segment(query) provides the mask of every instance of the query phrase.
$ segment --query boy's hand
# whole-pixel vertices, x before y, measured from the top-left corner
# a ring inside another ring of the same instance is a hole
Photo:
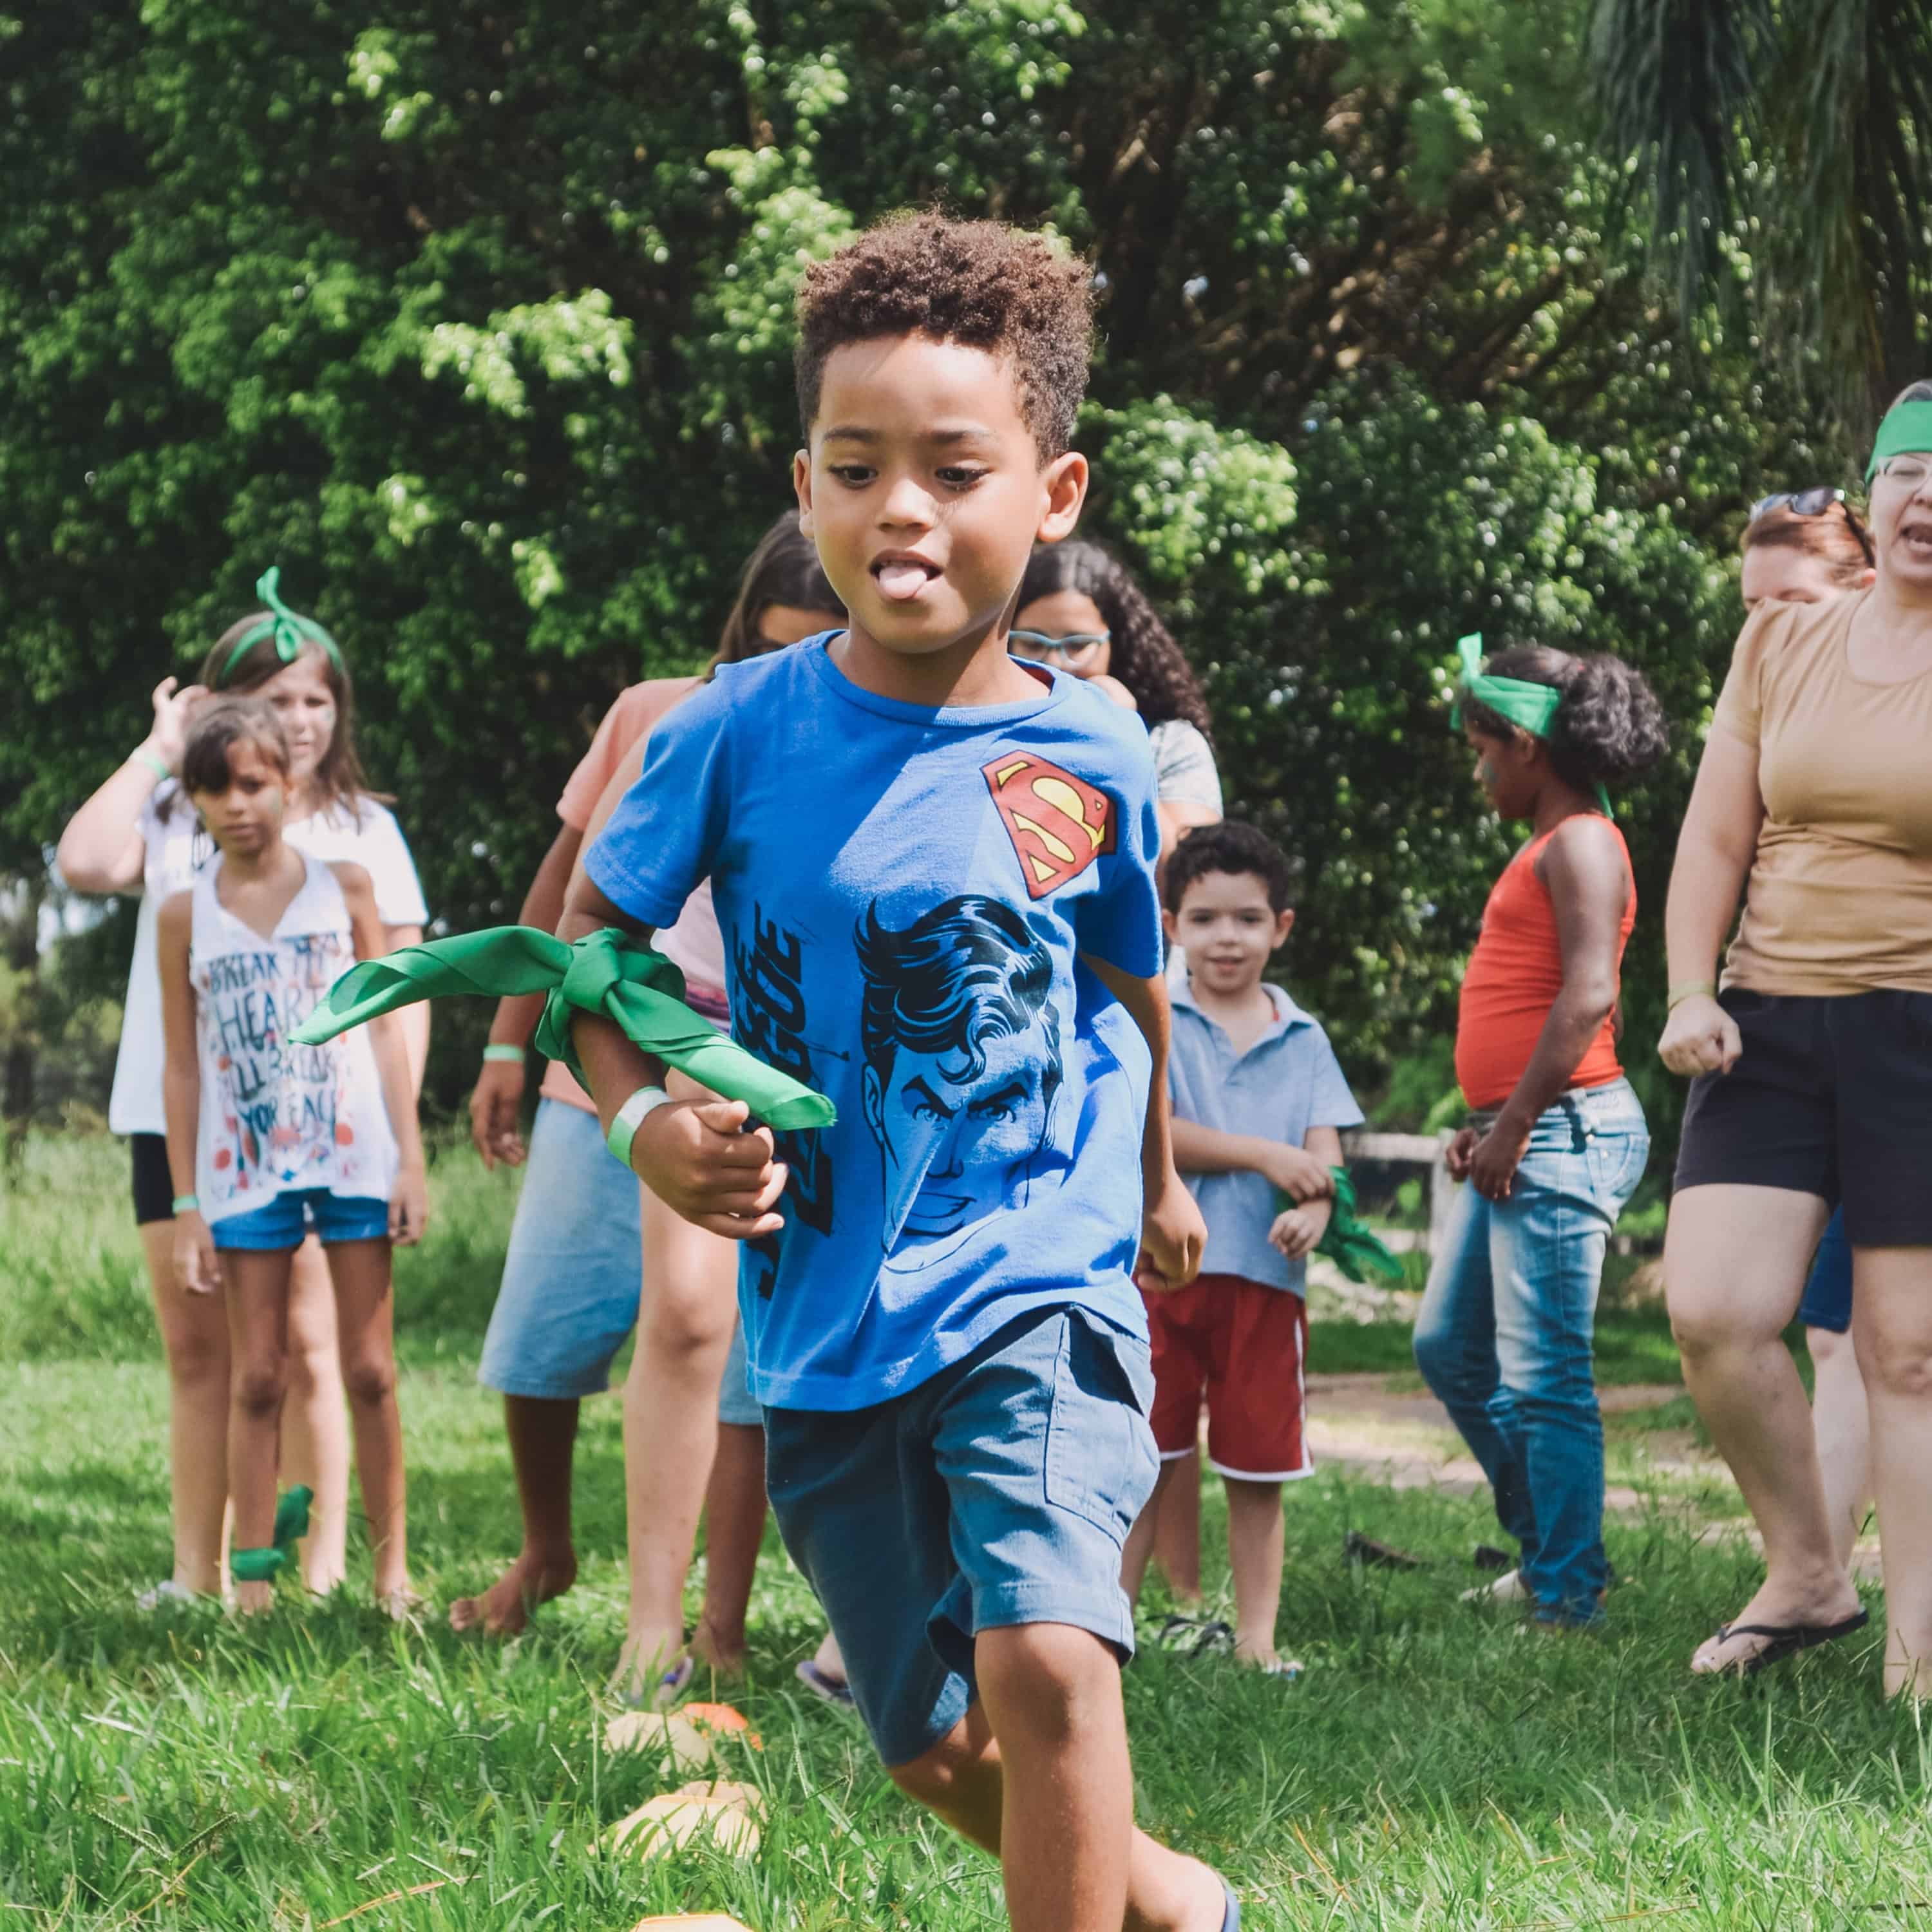
[[[745,1132],[750,1111],[743,1102],[673,1102],[656,1107],[638,1126],[631,1148],[632,1168],[657,1196],[692,1224],[732,1240],[758,1239],[782,1229],[785,1222],[774,1210],[789,1178],[786,1166],[776,1160],[773,1136],[766,1126]]]
[[[1324,1235],[1333,1213],[1334,1202],[1330,1199],[1310,1202],[1281,1213],[1273,1223],[1268,1237],[1270,1244],[1289,1260],[1304,1259],[1312,1252]]]
[[[218,1292],[221,1285],[219,1263],[208,1223],[199,1211],[188,1211],[175,1216],[173,1258],[177,1281],[186,1293],[210,1295]]]
[[[1207,1232],[1198,1206],[1172,1166],[1162,1180],[1149,1190],[1144,1210],[1142,1249],[1133,1272],[1136,1285],[1147,1293],[1166,1293],[1184,1286],[1198,1274]]]
[[[399,1168],[389,1198],[388,1231],[391,1240],[397,1246],[415,1245],[422,1239],[430,1218],[426,1174],[422,1162],[405,1162]]]
[[[1445,1166],[1451,1179],[1460,1183],[1468,1178],[1472,1158],[1480,1138],[1474,1127],[1465,1126],[1456,1132],[1444,1154]]]
[[[1282,1143],[1272,1148],[1264,1176],[1273,1185],[1300,1203],[1332,1197],[1334,1190],[1334,1177],[1328,1164],[1304,1149]]]
[[[525,1068],[520,1061],[486,1060],[482,1065],[470,1103],[472,1140],[488,1170],[500,1162],[511,1167],[520,1166],[526,1156],[526,1148],[516,1128],[526,1080]]]

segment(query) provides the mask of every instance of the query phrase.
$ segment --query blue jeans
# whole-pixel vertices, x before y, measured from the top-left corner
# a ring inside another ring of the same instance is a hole
[[[1564,1095],[1537,1120],[1508,1199],[1492,1203],[1466,1186],[1460,1192],[1416,1322],[1414,1344],[1418,1366],[1490,1479],[1502,1528],[1521,1545],[1520,1575],[1540,1618],[1557,1622],[1596,1622],[1609,1575],[1600,1536],[1604,1490],[1603,1432],[1592,1374],[1592,1325],[1609,1236],[1646,1167],[1650,1138],[1639,1100],[1622,1080]]]

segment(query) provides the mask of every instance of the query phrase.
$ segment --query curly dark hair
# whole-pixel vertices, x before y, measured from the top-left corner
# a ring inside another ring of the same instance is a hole
[[[1030,603],[1061,592],[1074,591],[1089,597],[1100,611],[1111,636],[1110,672],[1132,694],[1144,722],[1150,726],[1174,719],[1182,719],[1211,737],[1210,713],[1199,684],[1186,658],[1128,568],[1103,547],[1088,540],[1072,540],[1034,548],[1022,582],[1017,608],[1022,610]]]
[[[1582,792],[1627,781],[1658,763],[1669,747],[1669,730],[1661,704],[1642,674],[1607,652],[1579,656],[1542,644],[1506,647],[1488,657],[1484,668],[1490,675],[1552,686],[1563,694],[1545,739],[1552,766],[1560,778]],[[1519,728],[1464,691],[1460,700],[1466,721],[1484,734],[1506,739]]]
[[[1162,880],[1162,900],[1168,911],[1178,915],[1187,889],[1198,879],[1210,874],[1257,876],[1264,883],[1270,909],[1278,915],[1293,904],[1294,865],[1261,830],[1244,821],[1223,820],[1189,829],[1166,861]]]
[[[961,221],[931,211],[901,213],[878,224],[827,260],[807,266],[798,295],[794,368],[801,420],[808,439],[818,413],[824,364],[833,350],[852,343],[916,333],[1010,357],[1015,368],[1020,410],[1045,462],[1067,450],[1087,383],[1093,336],[1091,273],[1085,262],[1057,254],[1044,237],[992,220]]]

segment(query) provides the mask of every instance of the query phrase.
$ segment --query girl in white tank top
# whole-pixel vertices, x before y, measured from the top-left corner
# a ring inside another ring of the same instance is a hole
[[[274,1546],[279,1413],[286,1390],[289,1294],[294,1253],[312,1226],[328,1258],[364,1497],[376,1548],[376,1594],[393,1608],[408,1602],[400,1432],[394,1394],[390,1271],[392,1243],[419,1239],[428,1213],[423,1161],[406,1051],[399,1030],[380,1024],[317,1048],[294,1044],[290,1037],[342,971],[386,950],[370,876],[360,866],[309,858],[283,837],[290,759],[273,710],[247,700],[218,702],[196,718],[182,755],[182,784],[219,851],[189,890],[166,900],[157,918],[166,1049],[164,1088],[179,1286],[186,1292],[224,1295],[232,1360],[226,1454],[238,1601],[244,1610],[267,1607],[281,1561]]]

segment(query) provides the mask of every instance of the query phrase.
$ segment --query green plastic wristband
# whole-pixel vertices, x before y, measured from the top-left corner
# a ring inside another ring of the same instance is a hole
[[[192,1193],[175,1197],[170,1207],[172,1213],[177,1214],[200,1210],[197,1196]]]
[[[1692,998],[1708,996],[1714,997],[1718,991],[1716,982],[1711,981],[1688,982],[1671,988],[1667,996],[1666,1012],[1674,1010],[1676,1006]]]
[[[631,1166],[631,1150],[636,1132],[644,1120],[658,1106],[668,1103],[671,1096],[662,1088],[647,1086],[636,1090],[620,1108],[607,1134],[607,1144],[613,1155],[627,1168]]]
[[[486,1045],[482,1052],[482,1059],[484,1063],[523,1064],[526,1057],[526,1048],[507,1043],[492,1042]]]
[[[138,763],[154,773],[158,780],[168,780],[174,776],[173,772],[165,760],[143,746],[130,753],[127,762]]]

